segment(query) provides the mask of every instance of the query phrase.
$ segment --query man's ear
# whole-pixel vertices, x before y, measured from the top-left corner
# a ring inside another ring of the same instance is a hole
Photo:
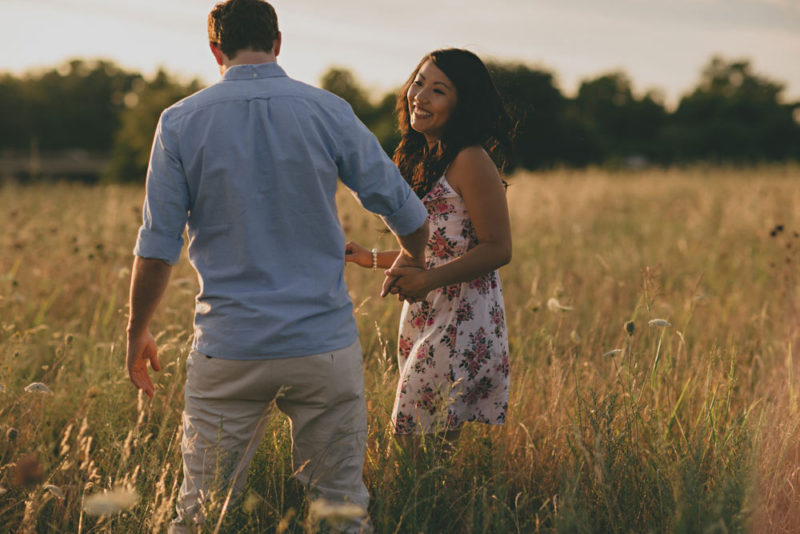
[[[273,51],[275,56],[277,57],[280,53],[282,41],[282,36],[281,32],[278,32],[276,38],[273,42]]]
[[[219,66],[223,66],[223,58],[224,54],[216,43],[209,42],[209,46],[211,51],[214,56],[216,61]]]

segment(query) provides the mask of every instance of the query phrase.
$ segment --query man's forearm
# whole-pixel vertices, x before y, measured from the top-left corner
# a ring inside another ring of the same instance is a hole
[[[147,329],[151,319],[166,289],[171,273],[172,267],[164,261],[157,259],[142,258],[137,256],[134,260],[131,279],[128,332],[135,335]]]

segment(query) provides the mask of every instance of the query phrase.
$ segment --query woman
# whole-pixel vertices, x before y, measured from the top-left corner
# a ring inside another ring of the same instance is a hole
[[[464,421],[504,424],[507,407],[509,363],[503,298],[496,269],[510,261],[512,246],[504,183],[499,174],[510,148],[510,121],[486,67],[477,56],[466,50],[447,49],[435,51],[424,57],[406,83],[396,105],[402,139],[393,157],[397,166],[427,207],[431,232],[427,250],[427,270],[394,266],[385,272],[393,280],[391,291],[404,299],[398,342],[400,377],[392,417],[396,434],[443,434],[453,440]],[[347,244],[346,260],[364,267],[392,267],[398,251],[372,252],[353,242]]]

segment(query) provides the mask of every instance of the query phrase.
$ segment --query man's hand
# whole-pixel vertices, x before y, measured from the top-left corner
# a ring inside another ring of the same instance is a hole
[[[126,360],[129,378],[138,389],[142,389],[151,399],[154,394],[154,386],[150,379],[147,369],[148,360],[154,371],[160,371],[161,367],[157,355],[157,346],[153,337],[147,329],[137,335],[129,332],[128,336]]]
[[[162,260],[142,258],[137,256],[134,260],[131,277],[130,308],[128,327],[126,362],[129,376],[134,385],[152,398],[154,393],[154,387],[148,375],[147,368],[147,361],[156,372],[161,368],[157,356],[157,347],[155,341],[148,328],[149,323],[166,288],[171,272],[171,266]]]

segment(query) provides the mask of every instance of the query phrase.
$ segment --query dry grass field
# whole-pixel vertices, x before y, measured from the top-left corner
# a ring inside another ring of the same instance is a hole
[[[397,372],[394,354],[399,304],[379,298],[377,274],[351,266],[346,271],[364,346],[370,429],[365,478],[373,499],[369,510],[377,533],[499,532],[797,532],[800,521],[800,332],[800,167],[789,166],[746,169],[702,168],[609,173],[598,169],[512,175],[508,192],[514,236],[514,260],[501,270],[511,344],[512,386],[508,423],[503,427],[467,426],[453,456],[441,457],[436,443],[428,443],[417,470],[391,437],[389,419]],[[123,369],[129,267],[144,192],[141,187],[44,184],[0,186],[0,472],[0,532],[161,532],[171,517],[180,477],[180,419],[185,362],[191,338],[195,277],[186,259],[180,261],[154,323],[163,366],[153,401],[137,396]],[[232,532],[311,532],[319,525],[290,477],[288,422],[279,414],[273,418],[252,467],[245,497],[234,507],[209,519],[209,531]],[[341,192],[340,213],[349,238],[384,248],[392,246],[378,219],[365,213],[348,193]]]

